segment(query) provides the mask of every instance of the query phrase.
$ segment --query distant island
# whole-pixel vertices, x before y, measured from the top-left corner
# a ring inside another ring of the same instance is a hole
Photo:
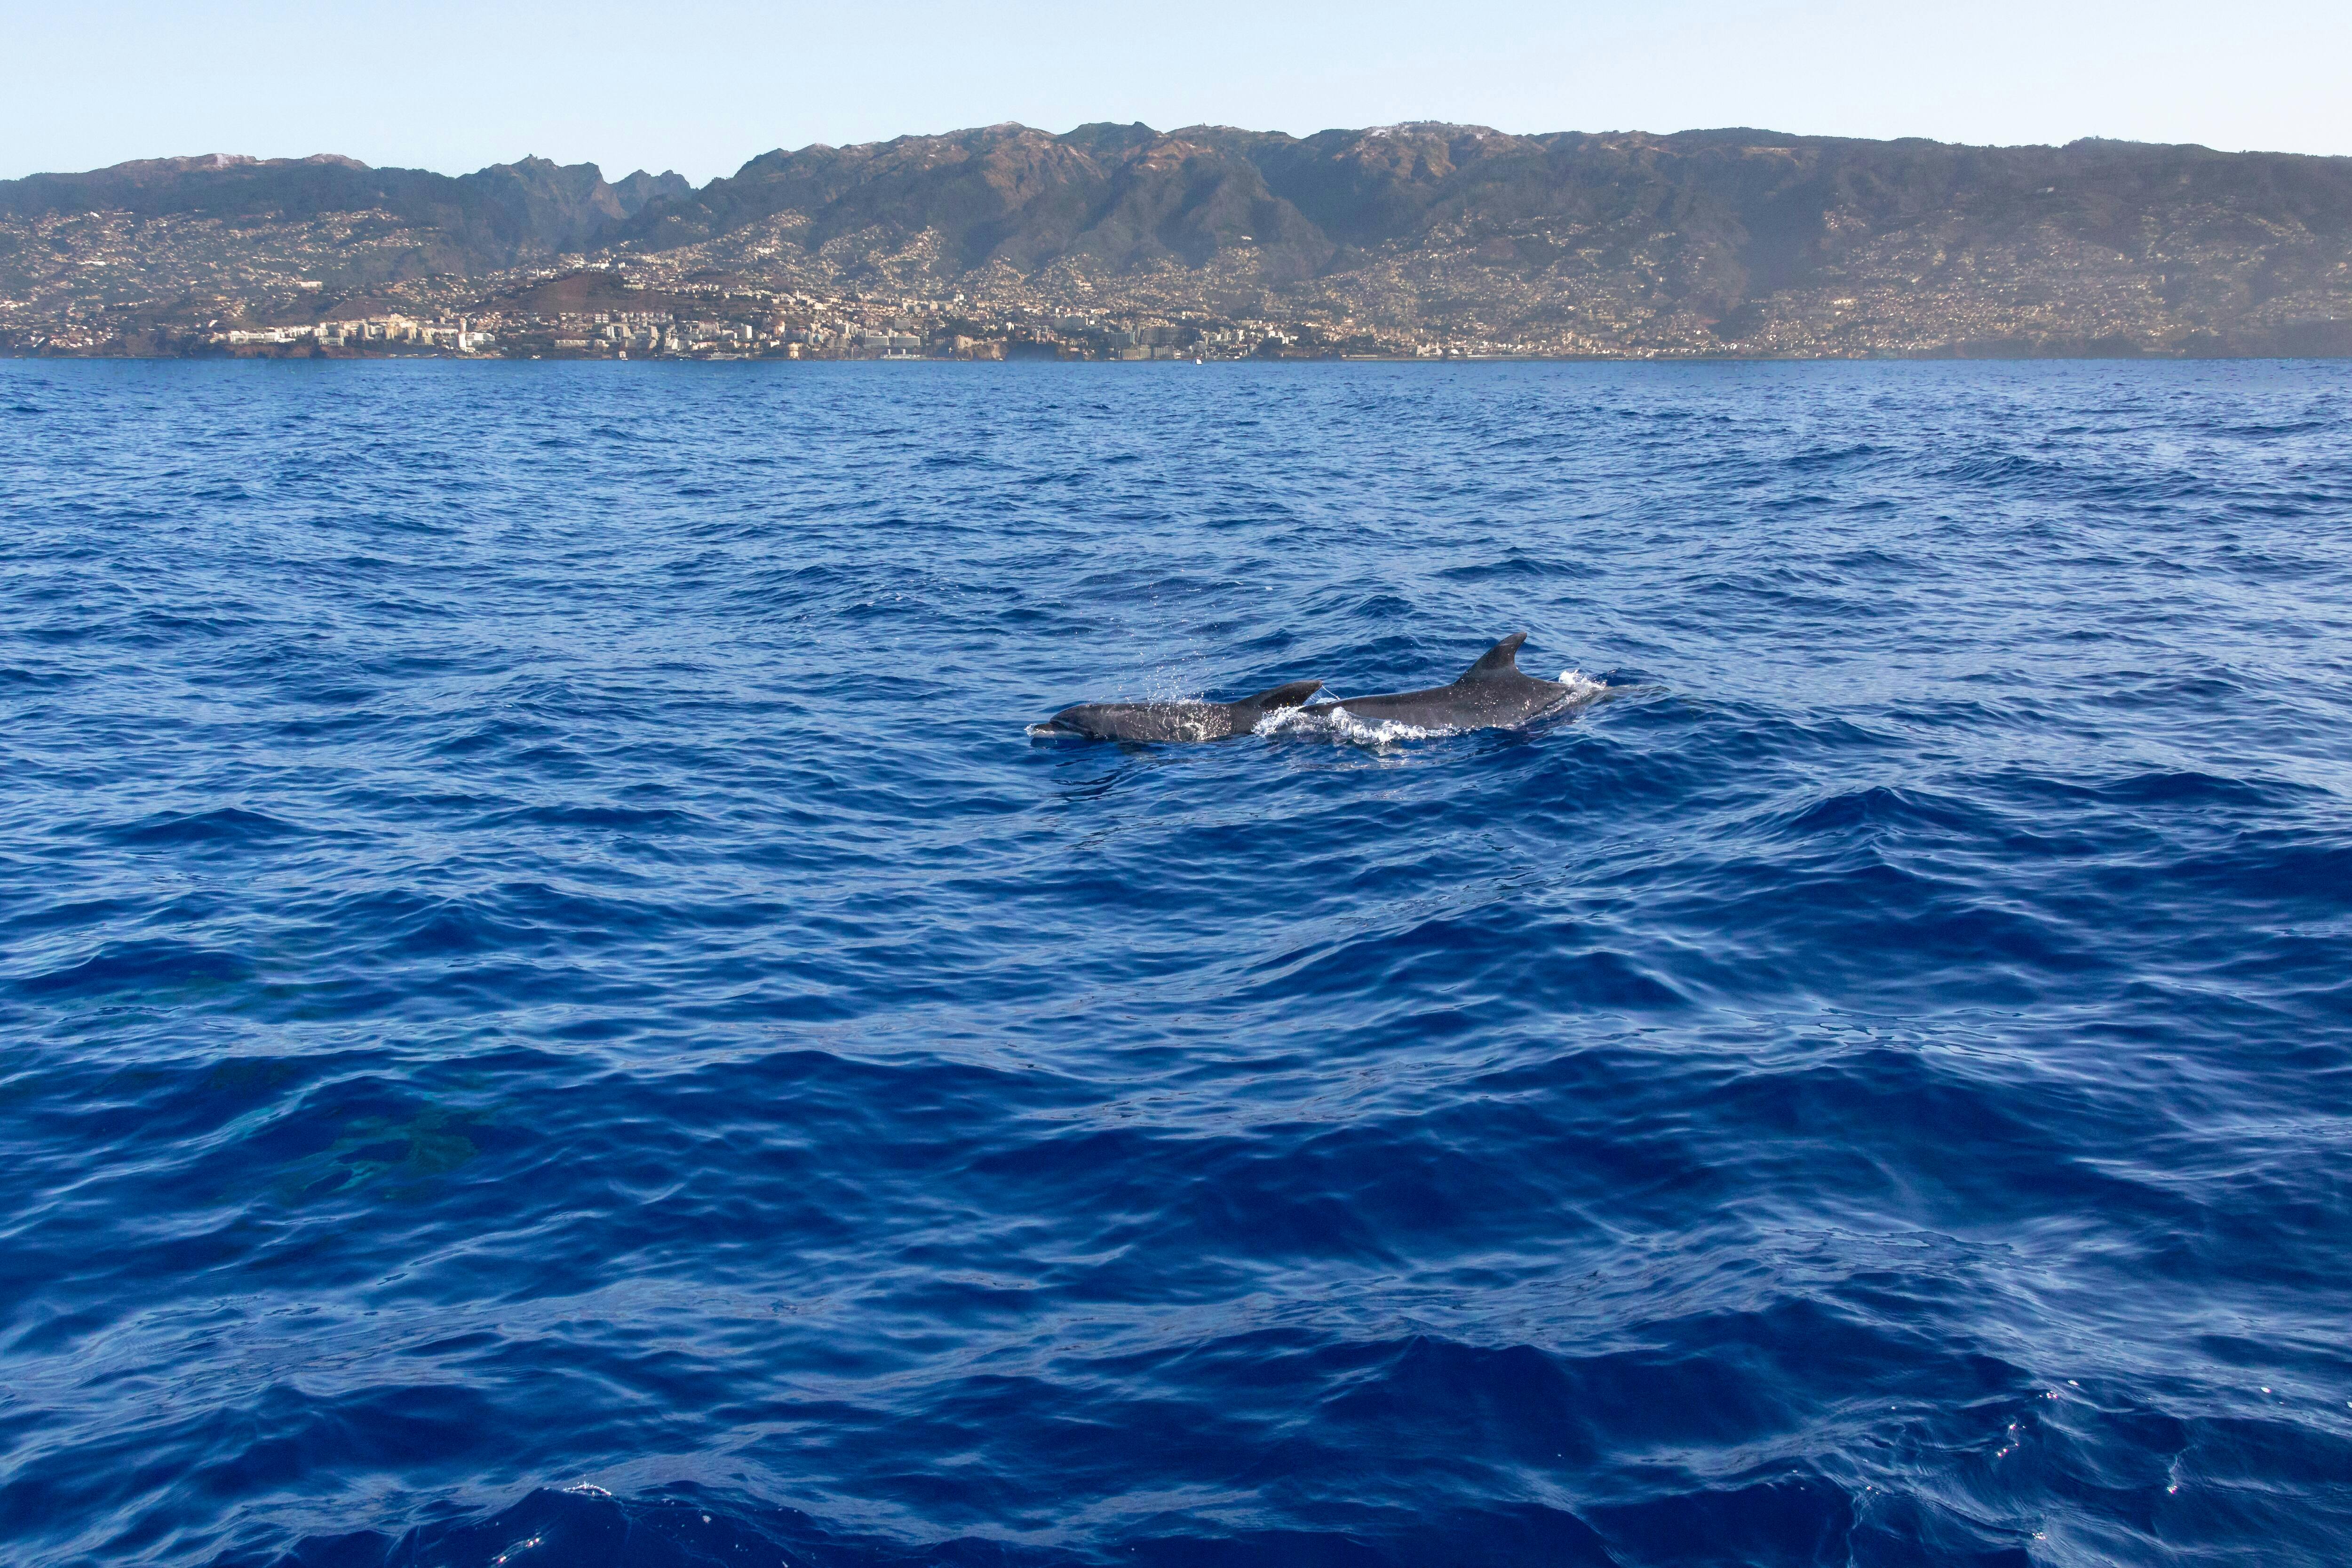
[[[597,167],[530,158],[455,177],[344,159],[170,158],[0,182],[0,353],[20,355],[457,355],[732,358],[1722,358],[2352,355],[2352,160],[2109,142],[2004,148],[1792,136],[1755,130],[1516,136],[1480,127],[1418,123],[1297,137],[1228,128],[1092,124],[1059,135],[1013,124],[868,144],[772,152],[698,189],[674,173],[607,181]]]

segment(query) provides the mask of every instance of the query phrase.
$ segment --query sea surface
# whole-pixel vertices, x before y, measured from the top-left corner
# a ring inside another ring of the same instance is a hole
[[[1029,1565],[2339,1564],[2352,1559],[2352,363],[886,366],[0,363],[0,1562],[34,1565]],[[1528,671],[1594,683],[1592,697],[1521,731],[1382,736],[1307,725],[1190,747],[1046,744],[1027,727],[1077,700],[1240,693],[1313,676],[1341,695],[1444,682],[1513,630]]]

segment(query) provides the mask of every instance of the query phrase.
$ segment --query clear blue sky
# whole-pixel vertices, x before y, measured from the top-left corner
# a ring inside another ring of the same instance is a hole
[[[1297,132],[1423,118],[1484,123],[1516,132],[1754,126],[1801,132],[2006,143],[2063,142],[2087,135],[2352,155],[2352,2],[2244,0],[2233,5],[1995,0],[1945,6],[1822,0],[1736,5],[1685,0],[1642,5],[1448,0],[1314,5],[1202,0],[1165,6],[1066,3],[849,5],[709,0],[536,5],[446,0],[238,0],[202,6],[153,0],[10,1],[8,86],[0,95],[0,177],[179,153],[346,153],[371,163],[460,172],[529,153],[602,163],[608,174],[673,167],[699,183],[774,146],[851,142],[1013,120],[1059,131],[1089,120],[1141,121],[1163,129],[1205,121]]]

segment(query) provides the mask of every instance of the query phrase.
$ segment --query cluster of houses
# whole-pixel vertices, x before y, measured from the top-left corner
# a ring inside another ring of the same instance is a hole
[[[496,334],[474,329],[465,319],[452,322],[427,322],[395,314],[352,321],[328,321],[311,324],[215,331],[209,341],[229,347],[315,344],[323,347],[386,348],[402,345],[428,349],[450,349],[461,353],[490,352],[497,342]]]

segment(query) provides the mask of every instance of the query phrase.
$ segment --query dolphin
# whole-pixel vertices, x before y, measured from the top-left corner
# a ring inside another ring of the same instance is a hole
[[[1300,680],[1281,685],[1234,702],[1177,701],[1076,704],[1054,714],[1038,729],[1051,734],[1131,742],[1200,742],[1248,733],[1269,713],[1301,706],[1324,684],[1320,680]]]
[[[1308,715],[1326,719],[1342,711],[1358,721],[1373,723],[1386,722],[1435,731],[1461,731],[1519,725],[1570,698],[1572,687],[1525,675],[1516,666],[1515,654],[1526,639],[1526,633],[1515,633],[1497,642],[1451,685],[1402,692],[1371,695],[1316,703],[1305,710]]]

